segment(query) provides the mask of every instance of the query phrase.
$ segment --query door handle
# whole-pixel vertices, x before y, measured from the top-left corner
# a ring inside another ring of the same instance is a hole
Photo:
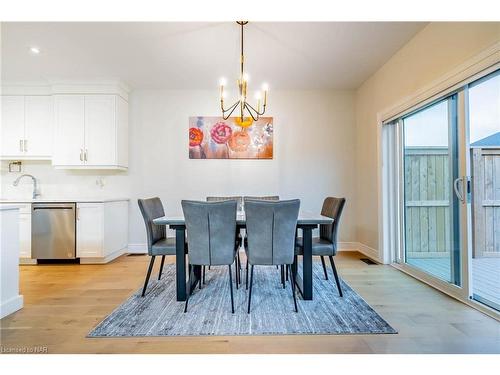
[[[25,139],[24,142],[24,151],[27,152],[28,150],[28,146],[27,148],[28,142],[29,141]]]
[[[87,160],[87,155],[88,151],[89,150],[85,149],[84,156],[85,163]]]
[[[19,151],[22,152],[23,152],[23,148],[24,148],[23,144],[23,140],[21,140],[23,139],[19,140]]]
[[[84,162],[83,161],[83,149],[80,149],[80,161]]]
[[[462,185],[462,189],[463,191],[463,177],[458,177],[460,178],[455,179],[453,185],[454,190],[455,194],[459,200],[463,203],[465,203],[465,198],[462,191],[460,191],[459,184],[461,184]]]

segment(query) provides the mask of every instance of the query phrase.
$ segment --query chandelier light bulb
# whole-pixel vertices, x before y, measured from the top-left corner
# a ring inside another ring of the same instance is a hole
[[[249,74],[248,73],[244,73],[242,77],[244,79],[242,80],[248,82],[250,78]]]
[[[256,100],[260,100],[262,97],[261,93],[260,92],[256,92],[255,94],[255,98]]]
[[[227,84],[227,79],[223,77],[221,78],[220,78],[219,82],[220,86],[226,86]]]
[[[262,86],[262,90],[264,91],[268,91],[269,89],[269,85],[266,83],[265,82]]]

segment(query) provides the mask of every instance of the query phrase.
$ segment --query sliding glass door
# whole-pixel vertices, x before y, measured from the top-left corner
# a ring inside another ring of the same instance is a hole
[[[384,236],[387,240],[387,248],[397,248],[393,259],[400,269],[464,301],[476,301],[478,307],[484,311],[500,310],[500,69],[488,74],[457,88],[449,94],[407,112],[385,124],[383,134],[384,150],[383,157],[383,177],[384,223],[388,223]]]
[[[500,310],[500,70],[469,85],[469,103],[468,107],[469,117],[469,166],[472,184],[470,201],[471,207],[471,218],[470,223],[472,227],[471,256],[471,270],[472,298],[496,310]]]
[[[452,95],[431,105],[403,117],[399,123],[402,125],[403,161],[402,181],[403,191],[403,227],[404,255],[401,259],[405,264],[446,282],[461,286],[460,202],[454,188],[459,181],[457,99],[457,95]]]

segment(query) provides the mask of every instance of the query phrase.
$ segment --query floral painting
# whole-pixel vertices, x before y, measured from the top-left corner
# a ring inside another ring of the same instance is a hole
[[[189,159],[273,159],[273,117],[262,117],[255,121],[245,118],[243,122],[237,117],[232,117],[226,120],[220,117],[189,117]]]

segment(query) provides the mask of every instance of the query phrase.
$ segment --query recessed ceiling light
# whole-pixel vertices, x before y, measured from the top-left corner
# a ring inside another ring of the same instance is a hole
[[[37,47],[30,47],[30,52],[35,55],[41,54],[40,53],[40,49]]]

